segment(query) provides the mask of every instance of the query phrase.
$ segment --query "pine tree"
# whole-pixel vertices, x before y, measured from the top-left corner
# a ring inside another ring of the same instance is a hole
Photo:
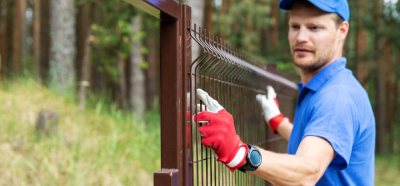
[[[75,29],[75,11],[74,0],[50,0],[50,13],[51,17],[50,21],[51,29],[50,33],[51,39],[50,72],[52,80],[52,85],[56,86],[60,91],[65,91],[69,88],[73,88],[75,81],[75,70],[74,66],[75,60],[75,54],[76,50],[75,45],[76,38]]]
[[[141,28],[142,16],[139,12],[133,19],[132,17],[131,23],[133,30],[131,38],[132,43],[130,63],[130,85],[131,90],[130,91],[131,95],[130,96],[131,105],[132,110],[143,118],[146,106],[145,101],[145,78],[144,73],[142,69],[143,58],[142,49],[142,39]]]

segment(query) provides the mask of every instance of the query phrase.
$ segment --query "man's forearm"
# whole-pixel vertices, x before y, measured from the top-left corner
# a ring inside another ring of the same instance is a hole
[[[317,162],[309,157],[297,155],[280,154],[260,149],[259,149],[262,155],[263,162],[258,169],[252,173],[265,179],[275,185],[315,185],[319,178],[321,173],[319,171],[319,166]]]
[[[290,137],[293,127],[293,124],[287,121],[282,121],[279,125],[277,129],[277,132],[282,136],[288,141]]]

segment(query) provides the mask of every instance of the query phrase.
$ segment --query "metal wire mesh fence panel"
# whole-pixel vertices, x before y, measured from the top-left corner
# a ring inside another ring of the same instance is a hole
[[[262,116],[260,107],[255,99],[257,94],[267,94],[266,85],[272,85],[277,93],[281,111],[286,116],[292,118],[294,110],[294,97],[298,87],[292,82],[279,75],[266,71],[264,66],[210,33],[190,23],[191,15],[191,7],[173,0],[124,0],[134,6],[146,12],[160,20],[160,24],[161,106],[161,170],[154,173],[154,186],[169,186],[188,185],[192,186],[259,185],[268,185],[269,183],[249,173],[244,173],[237,171],[233,173],[221,163],[217,162],[217,158],[212,150],[204,148],[201,143],[201,137],[199,133],[199,124],[192,121],[187,115],[191,116],[204,110],[203,105],[197,98],[195,89],[202,89],[219,102],[234,118],[236,131],[243,142],[255,145],[265,149],[277,152],[285,152],[287,142],[282,138],[272,133]],[[200,55],[193,61],[191,51],[192,45],[199,45],[202,49]]]
[[[256,100],[256,94],[267,94],[266,89],[267,85],[272,85],[278,93],[278,99],[281,104],[281,109],[284,115],[293,116],[293,101],[296,88],[294,84],[285,79],[262,70],[262,63],[257,62],[223,41],[223,40],[202,29],[195,24],[190,29],[191,40],[187,40],[189,46],[196,44],[200,45],[202,49],[200,55],[188,65],[188,109],[190,116],[207,109],[198,98],[195,90],[202,89],[219,102],[234,118],[236,131],[243,142],[255,145],[262,148],[278,152],[286,152],[286,142],[283,138],[273,134],[263,119],[261,108]],[[189,174],[188,185],[195,185],[203,186],[214,185],[265,185],[266,181],[249,173],[243,173],[239,171],[232,172],[221,163],[217,162],[217,158],[211,149],[204,148],[201,143],[202,136],[199,135],[199,127],[204,123],[196,123],[193,121],[188,121],[188,148],[190,153],[188,153],[188,168]]]

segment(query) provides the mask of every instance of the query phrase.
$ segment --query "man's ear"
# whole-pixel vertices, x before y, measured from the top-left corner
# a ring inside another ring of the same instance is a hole
[[[347,21],[343,21],[339,26],[339,36],[338,34],[339,39],[344,41],[347,36],[349,29],[349,23]]]

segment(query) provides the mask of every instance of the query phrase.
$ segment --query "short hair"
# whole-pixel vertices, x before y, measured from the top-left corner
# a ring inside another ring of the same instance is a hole
[[[295,8],[312,8],[316,7],[316,6],[307,0],[296,0],[293,4],[292,9]],[[337,27],[343,22],[344,22],[344,20],[341,16],[336,13],[329,13],[332,17]]]

